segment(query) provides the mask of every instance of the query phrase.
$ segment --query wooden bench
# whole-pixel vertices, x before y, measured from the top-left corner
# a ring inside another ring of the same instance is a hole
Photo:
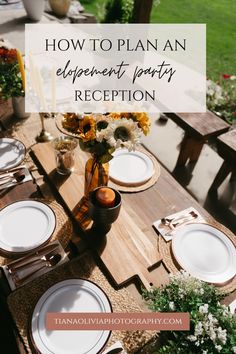
[[[227,131],[230,126],[220,118],[213,113],[209,111],[203,113],[166,113],[166,116],[170,118],[185,131],[184,137],[181,143],[181,146],[179,156],[177,160],[176,167],[184,166],[188,161],[192,163],[196,163],[197,162],[204,144],[209,138],[216,137],[221,134]]]
[[[224,161],[213,182],[210,188],[210,191],[218,189],[218,188],[223,182],[230,173],[232,173],[231,177],[231,181],[236,179],[236,129],[234,129],[220,136],[217,140],[217,149],[218,153],[224,160]]]

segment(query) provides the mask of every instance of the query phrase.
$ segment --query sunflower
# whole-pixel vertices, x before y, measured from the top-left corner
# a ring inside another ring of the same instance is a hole
[[[93,116],[84,116],[79,122],[79,126],[78,130],[79,138],[82,139],[83,142],[87,142],[96,139],[96,125],[95,120]]]
[[[100,115],[96,115],[95,119],[96,123],[96,130],[99,131],[100,131],[107,128],[108,124],[109,126],[110,119],[109,117],[102,114],[98,114]]]
[[[113,148],[126,148],[130,151],[135,149],[136,145],[140,142],[141,133],[142,133],[141,129],[138,127],[138,123],[130,119],[122,118],[110,122],[106,129],[100,130],[102,131],[97,132],[96,136],[98,141],[103,142],[101,141],[105,141]]]
[[[147,114],[148,113],[142,112],[137,112],[132,114],[133,119],[135,119],[138,123],[138,125],[142,130],[145,136],[146,135],[149,133],[150,129],[150,124],[151,126],[150,120]]]
[[[63,115],[62,125],[65,129],[76,134],[79,127],[79,124],[81,117],[74,113],[67,113]]]
[[[116,120],[121,118],[121,114],[119,113],[112,112],[110,113],[109,113],[107,117],[111,118],[112,120]]]

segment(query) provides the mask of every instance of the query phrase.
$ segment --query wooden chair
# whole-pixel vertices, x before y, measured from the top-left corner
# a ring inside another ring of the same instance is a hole
[[[231,181],[236,179],[236,129],[234,129],[220,136],[217,140],[217,149],[218,153],[224,160],[224,161],[215,178],[210,188],[210,191],[217,190],[219,187],[230,173],[231,173]]]
[[[177,160],[176,167],[184,166],[188,161],[192,163],[196,163],[197,162],[204,144],[209,138],[216,137],[221,134],[227,131],[230,126],[224,121],[213,113],[209,111],[203,113],[165,113],[170,118],[185,131],[185,134],[181,144],[180,152]]]

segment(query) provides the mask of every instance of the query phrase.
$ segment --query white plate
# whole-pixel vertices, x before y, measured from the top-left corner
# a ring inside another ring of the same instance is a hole
[[[154,172],[154,168],[152,160],[145,154],[138,151],[130,152],[126,149],[116,150],[113,155],[113,159],[110,161],[109,176],[115,182],[127,185],[143,184],[153,176]]]
[[[19,165],[23,160],[25,156],[26,149],[23,143],[17,140],[9,138],[1,138],[0,141],[0,157],[1,155],[0,162],[0,171],[6,171],[10,169]]]
[[[172,241],[172,248],[174,256],[181,267],[192,275],[201,280],[212,283],[223,283],[233,278],[236,273],[236,248],[227,236],[219,230],[210,225],[198,223],[190,224],[176,230],[175,234]]]
[[[81,279],[70,279],[60,282],[49,288],[38,301],[33,313],[31,327],[31,334],[34,345],[41,354],[95,354],[99,353],[106,343],[111,331],[97,330],[90,331],[86,330],[63,330],[47,331],[45,327],[45,317],[47,312],[65,312],[82,313],[86,312],[109,313],[112,311],[110,303],[105,293],[97,286],[93,283],[89,281]]]
[[[7,206],[0,211],[0,248],[5,251],[9,252],[20,253],[29,251],[38,247],[45,243],[51,236],[55,228],[56,222],[55,215],[51,208],[45,204],[34,200],[25,200],[13,203]]]

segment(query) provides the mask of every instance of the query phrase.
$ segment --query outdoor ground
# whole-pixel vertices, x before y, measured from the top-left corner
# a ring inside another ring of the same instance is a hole
[[[207,76],[215,81],[218,80],[220,74],[224,73],[236,75],[235,45],[236,41],[236,0],[177,0],[160,0],[160,4],[157,6],[154,5],[152,11],[151,22],[156,23],[207,23]],[[85,6],[85,10],[100,16],[103,7],[107,0],[81,0],[81,3]],[[157,1],[153,0],[155,4]]]

